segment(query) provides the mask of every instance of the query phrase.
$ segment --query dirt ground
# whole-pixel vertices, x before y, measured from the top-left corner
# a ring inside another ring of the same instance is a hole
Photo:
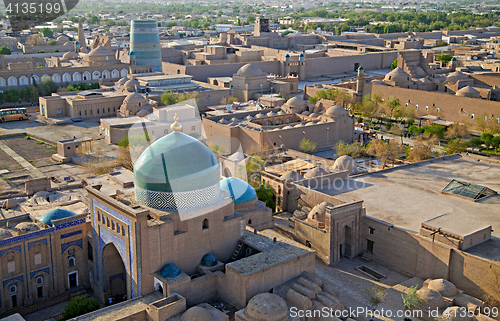
[[[21,169],[23,167],[12,158],[8,155],[2,150],[0,150],[0,170],[6,169],[10,171]]]
[[[15,152],[25,159],[30,162],[35,166],[39,166],[46,165],[55,163],[51,158],[52,154],[56,153],[53,146],[42,142],[39,142],[33,139],[27,139],[24,137],[17,137],[15,138],[7,138],[2,140],[2,142],[12,149]],[[15,162],[14,160],[11,161]]]

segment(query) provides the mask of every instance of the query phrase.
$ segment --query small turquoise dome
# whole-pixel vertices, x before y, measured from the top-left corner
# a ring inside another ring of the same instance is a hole
[[[57,208],[43,214],[38,220],[50,226],[52,226],[52,221],[62,219],[73,216],[76,216],[77,214],[71,211],[65,209]]]
[[[130,51],[129,56],[135,56],[135,52],[134,51]]]
[[[288,58],[291,56],[288,54],[286,54],[285,57]]]
[[[251,185],[244,181],[238,178],[233,177],[229,177],[224,179],[220,183],[220,188],[230,193],[233,198],[235,203],[242,203],[250,201],[258,197],[255,190]]]
[[[79,45],[78,46],[81,44],[79,43],[81,42],[77,41],[76,40],[75,45]]]
[[[212,253],[208,253],[204,255],[201,261],[201,265],[204,266],[208,267],[212,267],[217,265],[217,260],[214,255],[210,254]]]
[[[134,174],[135,196],[137,201],[146,206],[163,210],[170,210],[187,209],[205,206],[218,199],[220,192],[219,182],[220,178],[220,166],[217,158],[208,147],[196,139],[181,132],[173,132],[152,143],[140,156],[134,166]]]
[[[181,273],[180,269],[175,265],[171,263],[167,263],[160,271],[160,275],[164,278],[174,278],[180,275]]]

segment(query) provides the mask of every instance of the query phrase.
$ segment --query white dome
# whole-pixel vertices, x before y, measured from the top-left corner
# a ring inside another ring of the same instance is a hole
[[[348,115],[348,112],[342,106],[336,105],[329,108],[328,109],[325,114],[332,117],[336,117]]]
[[[288,309],[287,305],[283,299],[279,296],[275,294],[269,293],[260,293],[253,297],[249,302],[245,310],[245,315],[251,319],[249,320],[262,321],[284,321],[288,319]]]
[[[357,166],[355,161],[352,157],[345,155],[343,155],[336,159],[333,168],[339,170],[346,170],[350,172],[356,170]]]
[[[435,291],[439,292],[442,296],[448,297],[452,297],[456,295],[457,294],[457,290],[454,284],[442,278],[440,279],[435,279],[429,282],[428,288]]]
[[[263,73],[261,69],[255,65],[253,64],[247,64],[243,66],[237,71],[237,76],[259,76],[263,75]]]

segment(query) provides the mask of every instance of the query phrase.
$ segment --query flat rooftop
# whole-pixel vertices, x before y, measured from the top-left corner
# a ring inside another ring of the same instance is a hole
[[[161,80],[174,79],[189,78],[189,79],[193,78],[193,76],[181,74],[163,74],[161,75],[145,76],[135,77],[136,80],[145,82],[150,81]]]
[[[394,168],[355,177],[343,182],[337,182],[336,186],[320,187],[315,190],[331,195],[340,200],[348,202],[356,200],[363,200],[367,215],[417,234],[422,223],[434,219],[442,229],[460,235],[468,235],[480,229],[491,225],[493,230],[492,238],[500,239],[500,195],[495,195],[475,202],[471,200],[452,195],[442,194],[442,190],[454,179],[484,186],[498,192],[500,191],[500,161],[483,157],[459,155],[452,155],[444,158]]]

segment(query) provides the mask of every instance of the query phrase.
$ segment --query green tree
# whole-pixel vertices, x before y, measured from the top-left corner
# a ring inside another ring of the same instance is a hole
[[[44,37],[51,38],[53,35],[53,30],[49,28],[43,28],[40,30],[40,34]]]
[[[209,146],[210,150],[216,155],[218,156],[226,153],[223,147],[218,144],[213,144]]]
[[[270,186],[266,183],[262,183],[255,189],[257,196],[258,199],[266,204],[266,206],[274,210],[276,206],[276,204],[273,199],[274,197],[274,192],[271,186]]]
[[[383,288],[373,285],[375,286],[370,287],[366,292],[366,303],[374,310],[382,303],[386,300],[387,296],[387,293],[385,293]]]
[[[302,152],[307,153],[311,153],[315,151],[317,146],[317,144],[308,139],[304,138],[300,141],[299,146],[299,148]]]
[[[393,113],[395,109],[398,109],[401,105],[400,100],[394,96],[390,96],[387,102],[387,107],[389,111],[390,118],[392,118]]]
[[[491,145],[496,149],[499,149],[500,147],[500,136],[497,136],[493,137],[491,141]]]
[[[9,55],[11,54],[11,50],[7,47],[5,46],[1,46],[0,49],[0,54],[5,55]]]
[[[364,152],[364,149],[360,142],[353,142],[352,144],[348,144],[341,140],[334,145],[334,148],[336,152],[335,157],[339,158],[338,157],[346,155],[351,157],[353,158],[357,158],[361,156]]]
[[[39,50],[38,53],[45,53],[45,50]]]
[[[405,294],[401,294],[403,301],[405,309],[410,309],[417,308],[421,300],[420,296],[417,292],[417,286],[411,286]]]
[[[494,136],[490,133],[486,132],[481,135],[481,139],[483,140],[488,150],[491,145],[491,142]]]
[[[398,60],[396,59],[391,63],[390,67],[391,69],[395,69],[397,68],[397,64]]]
[[[74,296],[69,302],[66,306],[62,314],[63,319],[67,320],[99,309],[101,304],[95,299],[87,297],[79,296]]]
[[[41,96],[48,96],[52,94],[53,93],[57,92],[57,86],[53,81],[51,78],[43,78],[37,85],[36,87],[38,91]]]
[[[443,66],[445,66],[451,61],[452,57],[452,55],[451,54],[443,53],[438,53],[435,58],[437,61],[441,61]]]
[[[479,137],[474,137],[468,141],[469,145],[470,146],[474,149],[475,148],[481,148],[484,143],[484,141]]]
[[[51,40],[47,42],[47,45],[51,46],[55,46],[58,45],[58,41],[56,40]]]
[[[250,184],[255,188],[259,186],[261,179],[261,171],[265,169],[266,163],[262,158],[261,156],[257,155],[252,155],[248,160],[245,167],[248,180],[249,184]]]
[[[448,154],[452,154],[465,152],[467,149],[467,142],[460,139],[461,138],[456,138],[452,140],[451,140],[445,148],[445,152]]]

